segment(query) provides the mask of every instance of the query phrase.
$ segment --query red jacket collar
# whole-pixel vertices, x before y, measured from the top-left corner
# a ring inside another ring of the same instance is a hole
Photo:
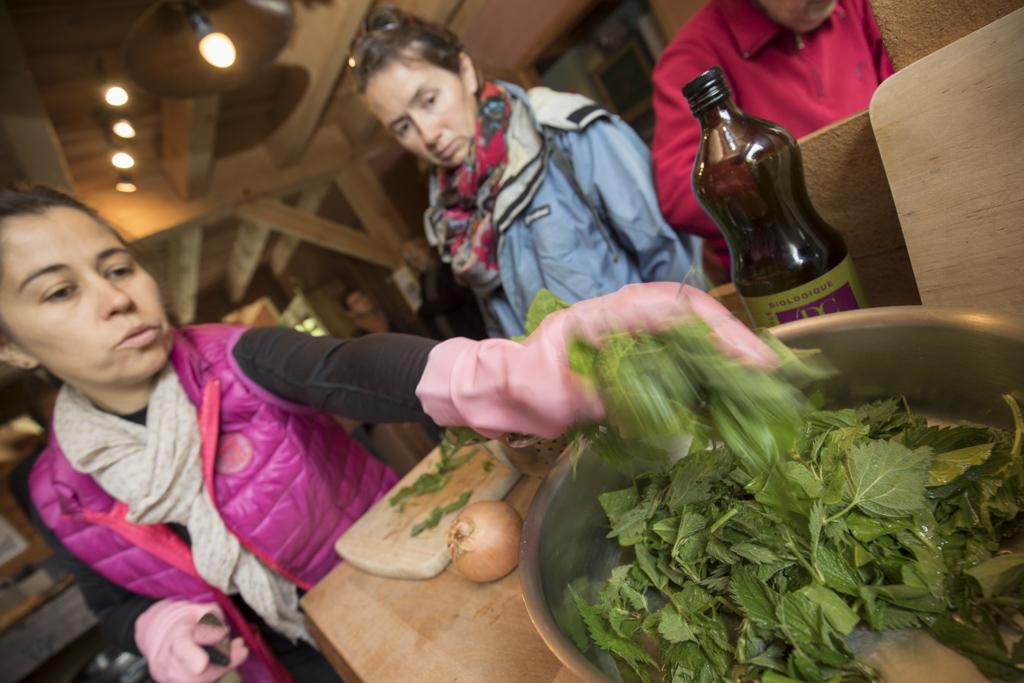
[[[736,45],[744,59],[750,59],[780,33],[789,31],[773,21],[756,6],[754,0],[716,0],[716,6]],[[821,26],[827,25],[835,15],[842,17],[846,12],[840,0],[830,17]]]

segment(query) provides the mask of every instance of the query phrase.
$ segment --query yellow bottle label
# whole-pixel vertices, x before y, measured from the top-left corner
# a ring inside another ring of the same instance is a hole
[[[847,255],[840,264],[823,275],[800,286],[771,295],[752,297],[741,296],[756,326],[769,327],[783,323],[845,310],[851,310],[866,307],[866,301],[850,257]]]

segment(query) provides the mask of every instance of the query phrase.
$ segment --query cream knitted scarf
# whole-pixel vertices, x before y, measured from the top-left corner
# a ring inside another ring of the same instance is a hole
[[[294,641],[300,638],[312,643],[299,611],[296,586],[271,570],[241,545],[237,537],[228,530],[204,488],[200,452],[200,435],[195,407],[188,398],[172,366],[168,365],[157,379],[148,405],[146,427],[98,409],[89,399],[67,384],[61,389],[55,406],[54,427],[60,446],[73,468],[94,478],[109,495],[128,505],[127,521],[144,524],[173,523],[183,524],[189,533],[195,568],[206,582],[227,594],[240,593],[245,602],[272,628]]]

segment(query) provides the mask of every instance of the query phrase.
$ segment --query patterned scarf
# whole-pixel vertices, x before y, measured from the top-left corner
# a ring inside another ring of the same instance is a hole
[[[461,166],[454,169],[438,169],[436,175],[442,219],[437,231],[442,243],[450,255],[453,273],[459,282],[470,287],[481,296],[490,295],[500,284],[497,257],[497,235],[492,222],[494,204],[507,163],[506,133],[512,109],[511,98],[503,87],[493,82],[485,82],[478,96],[479,105],[475,137]]]

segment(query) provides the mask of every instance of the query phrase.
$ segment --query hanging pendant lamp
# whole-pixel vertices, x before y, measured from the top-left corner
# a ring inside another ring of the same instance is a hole
[[[153,95],[166,98],[187,98],[222,93],[239,87],[252,79],[277,56],[286,43],[293,25],[293,10],[290,0],[162,0],[145,11],[129,32],[123,50],[123,64],[129,76],[140,88]]]

